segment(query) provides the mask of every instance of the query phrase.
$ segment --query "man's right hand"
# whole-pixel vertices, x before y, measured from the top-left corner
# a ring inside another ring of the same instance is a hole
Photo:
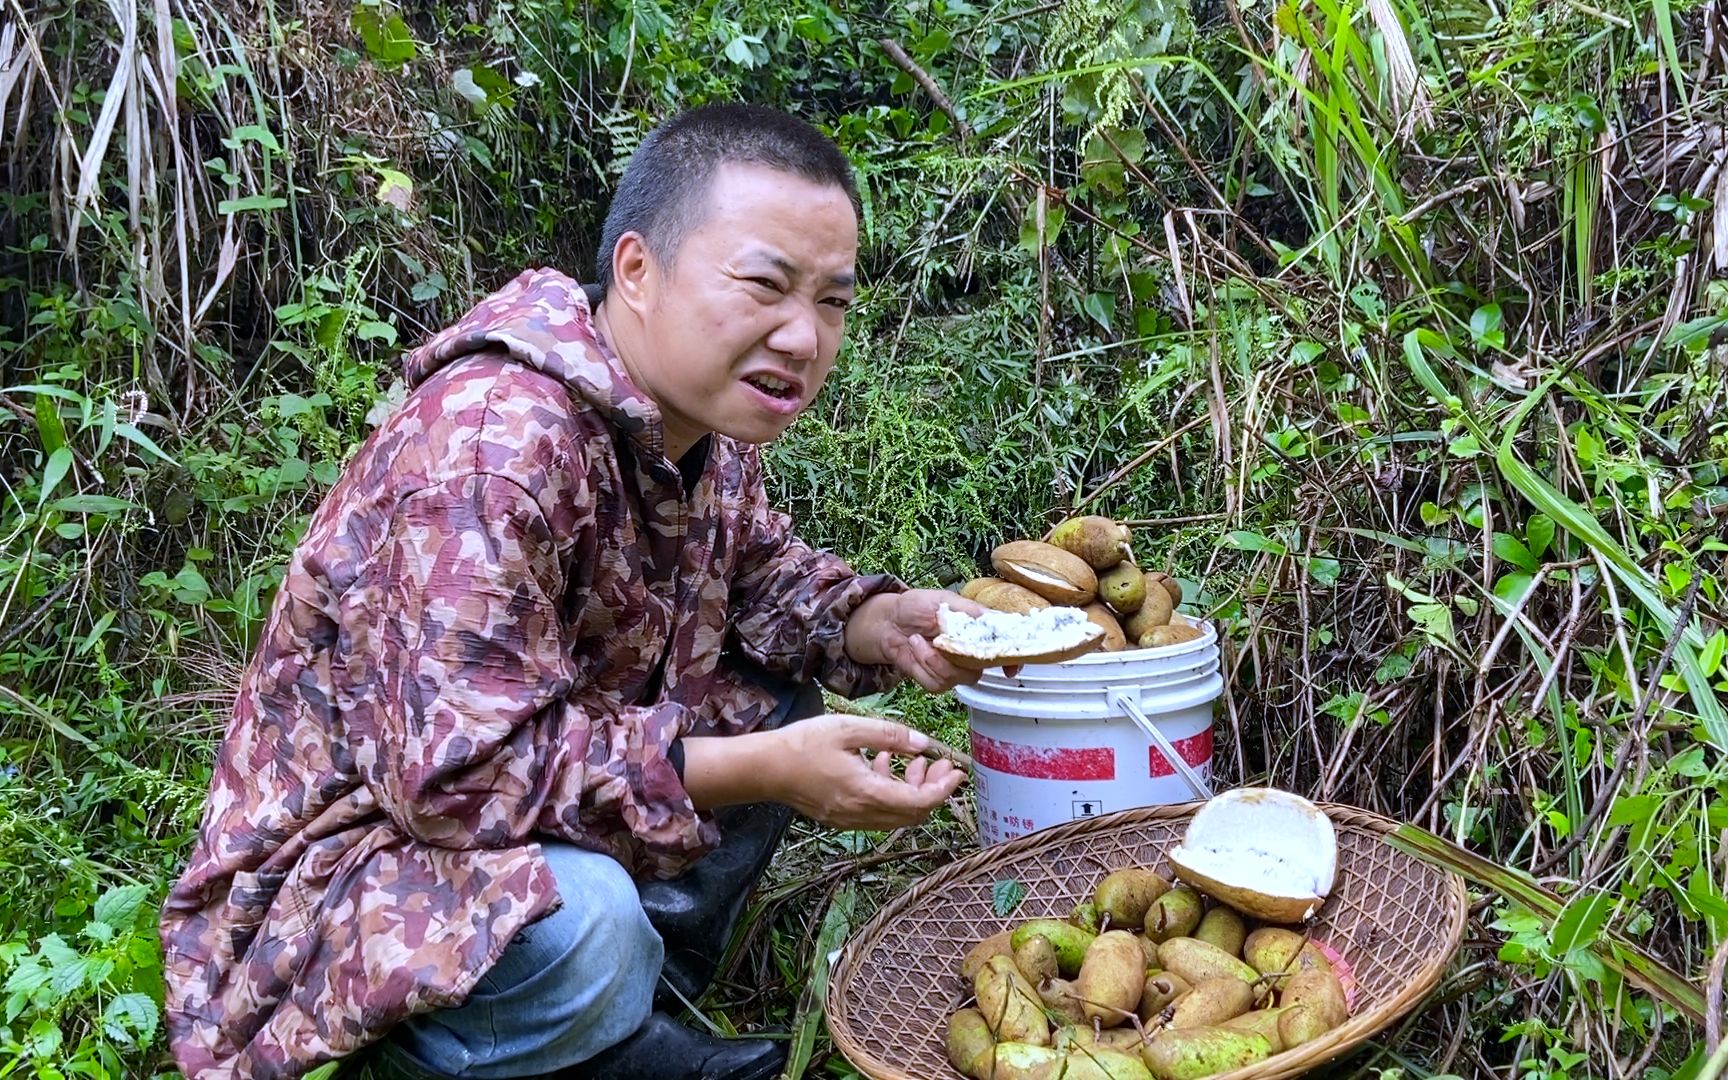
[[[925,736],[901,724],[880,718],[828,713],[777,730],[783,755],[772,770],[779,793],[774,799],[829,827],[874,830],[917,825],[956,791],[966,777],[946,759],[932,763],[918,754],[930,744]],[[891,775],[894,755],[908,756],[903,779]]]

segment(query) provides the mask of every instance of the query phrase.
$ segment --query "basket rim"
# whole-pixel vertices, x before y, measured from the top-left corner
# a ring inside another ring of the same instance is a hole
[[[848,988],[861,972],[862,953],[874,944],[890,920],[954,880],[1000,862],[1089,833],[1154,821],[1189,818],[1204,804],[1202,800],[1124,810],[1055,826],[967,854],[928,876],[892,900],[849,937],[832,965],[832,981],[827,997],[827,1025],[833,1043],[852,1064],[872,1080],[925,1080],[877,1057],[862,1045],[849,1025]],[[1464,879],[1454,871],[1425,864],[1444,879],[1438,940],[1443,942],[1391,999],[1356,1015],[1320,1038],[1256,1064],[1218,1074],[1210,1080],[1288,1080],[1348,1052],[1392,1024],[1434,990],[1462,942],[1468,911]],[[1391,818],[1347,804],[1317,802],[1339,831],[1353,831],[1384,839],[1399,826]]]

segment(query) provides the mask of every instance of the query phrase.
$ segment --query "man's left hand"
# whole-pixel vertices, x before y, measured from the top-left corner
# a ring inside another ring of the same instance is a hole
[[[929,643],[942,632],[937,612],[944,605],[957,612],[975,616],[984,613],[984,607],[947,590],[916,589],[897,594],[879,595],[868,600],[849,619],[846,632],[846,651],[860,663],[888,663],[932,693],[942,693],[956,686],[975,683],[981,673],[954,665]]]

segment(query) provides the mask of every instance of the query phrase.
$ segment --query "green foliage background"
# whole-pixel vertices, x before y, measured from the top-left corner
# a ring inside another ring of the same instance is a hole
[[[1418,822],[1559,890],[1570,902],[1558,923],[1484,892],[1467,949],[1431,1003],[1340,1072],[1546,1077],[1697,1074],[1702,1033],[1618,979],[1593,950],[1616,928],[1700,981],[1728,926],[1720,848],[1727,725],[1722,558],[1728,526],[1728,310],[1722,12],[1717,4],[1650,0],[1580,3],[1066,0],[1051,3],[571,0],[112,3],[37,0],[0,19],[0,799],[0,1075],[117,1077],[165,1071],[154,909],[191,841],[227,699],[305,519],[391,392],[397,355],[529,264],[588,274],[608,190],[642,133],[679,106],[721,98],[778,103],[825,127],[856,162],[867,196],[863,297],[826,397],[770,454],[776,487],[806,535],[869,569],[941,586],[983,571],[990,548],[1085,508],[1135,521],[1141,559],[1176,572],[1228,639],[1218,770],[1229,781],[1270,782]],[[903,692],[873,705],[963,740],[954,703]],[[780,997],[795,1002],[812,968],[782,963]],[[810,1071],[848,1074],[820,1043]]]

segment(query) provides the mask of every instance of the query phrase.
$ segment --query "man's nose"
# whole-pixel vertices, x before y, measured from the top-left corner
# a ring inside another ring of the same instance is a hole
[[[807,304],[789,305],[790,312],[768,337],[767,344],[772,350],[800,361],[810,361],[816,358],[819,346],[818,314]]]

